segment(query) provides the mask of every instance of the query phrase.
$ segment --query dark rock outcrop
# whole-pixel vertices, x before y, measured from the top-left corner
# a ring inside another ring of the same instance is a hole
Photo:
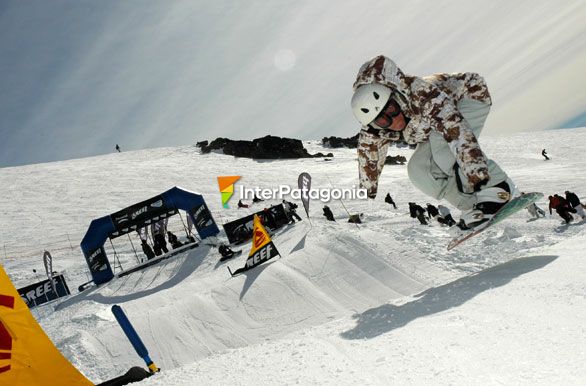
[[[385,164],[388,165],[404,165],[407,161],[406,157],[399,155],[395,156],[387,156],[385,160]]]
[[[302,141],[295,139],[278,137],[269,135],[261,138],[255,139],[251,141],[243,140],[231,140],[227,138],[217,138],[208,144],[208,141],[197,142],[197,146],[201,148],[202,153],[205,154],[215,150],[221,150],[224,154],[239,157],[258,159],[291,159],[317,157],[334,157],[331,153],[325,156],[320,153],[313,155],[309,154],[303,145]]]
[[[322,138],[322,144],[324,147],[335,148],[340,148],[344,147],[349,148],[357,148],[358,144],[358,133],[355,136],[347,138],[335,137],[336,136],[326,137]]]

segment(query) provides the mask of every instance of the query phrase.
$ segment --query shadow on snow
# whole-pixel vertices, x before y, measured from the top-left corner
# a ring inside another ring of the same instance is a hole
[[[58,305],[55,309],[60,310],[85,300],[89,300],[104,304],[113,304],[122,303],[142,298],[153,294],[163,290],[171,288],[180,283],[188,277],[197,269],[209,252],[209,248],[204,248],[196,250],[185,255],[179,255],[173,259],[163,260],[157,264],[127,276],[115,279],[105,285],[112,287],[117,286],[119,287],[109,295],[104,295],[99,291],[103,286],[93,287],[66,300]],[[157,280],[159,275],[168,265],[173,263],[177,264],[172,273],[172,277],[160,284],[152,288],[149,287]],[[131,291],[140,284],[147,288],[135,292],[122,295],[114,295],[120,290],[128,290],[128,285],[131,280],[135,282]],[[159,270],[153,276],[147,284],[142,280],[147,272],[151,273],[155,270]],[[179,264],[178,259],[184,259]],[[142,273],[137,277],[138,272]]]
[[[366,339],[373,338],[401,327],[418,318],[441,312],[461,305],[484,291],[505,285],[515,278],[535,270],[540,269],[555,260],[559,256],[534,256],[516,259],[459,279],[439,287],[430,288],[417,295],[418,299],[402,305],[385,304],[378,307],[372,308],[354,316],[358,323],[353,329],[340,333],[341,337],[347,339]]]

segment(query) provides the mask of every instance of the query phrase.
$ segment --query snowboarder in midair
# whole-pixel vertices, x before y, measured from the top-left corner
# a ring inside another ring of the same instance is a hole
[[[361,187],[366,189],[370,198],[376,197],[379,180],[390,142],[403,140],[417,147],[408,164],[408,174],[413,184],[424,193],[436,199],[445,199],[463,212],[458,225],[463,229],[470,229],[489,220],[503,206],[517,195],[516,187],[503,170],[493,161],[486,158],[479,145],[477,138],[480,134],[492,103],[488,89],[482,77],[475,73],[438,74],[423,78],[404,74],[392,60],[384,56],[377,56],[363,65],[358,72],[351,104],[354,115],[362,125],[358,142],[359,178]]]
[[[119,152],[121,152],[121,150],[118,144],[116,144],[115,149],[116,150]]]

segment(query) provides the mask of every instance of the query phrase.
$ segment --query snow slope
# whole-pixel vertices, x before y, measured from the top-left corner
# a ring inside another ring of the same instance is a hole
[[[586,239],[583,222],[564,226],[556,215],[532,222],[525,211],[469,242],[466,246],[447,253],[448,230],[436,224],[422,226],[408,215],[407,201],[423,204],[431,201],[411,186],[404,166],[385,166],[379,192],[390,192],[398,205],[397,211],[384,203],[384,193],[374,201],[344,201],[350,213],[365,213],[365,224],[347,224],[345,209],[339,201],[328,203],[339,221],[327,223],[321,215],[322,202],[311,201],[311,219],[278,230],[273,239],[282,257],[231,279],[225,266],[242,267],[248,250],[233,261],[219,262],[218,250],[204,245],[149,268],[77,294],[75,287],[88,280],[85,261],[78,246],[91,220],[150,197],[176,185],[202,193],[220,224],[248,213],[243,210],[222,208],[216,179],[217,175],[241,175],[240,185],[270,188],[280,184],[296,184],[298,174],[306,170],[313,176],[313,186],[349,188],[357,182],[356,150],[338,149],[329,163],[318,159],[255,161],[213,153],[202,156],[194,146],[128,152],[75,160],[0,169],[2,191],[0,233],[1,261],[17,287],[36,281],[43,269],[41,259],[44,248],[53,253],[55,270],[64,270],[73,295],[32,311],[58,348],[95,383],[115,376],[141,361],[127,342],[109,309],[114,304],[122,305],[162,372],[146,381],[145,385],[239,384],[581,384],[585,378],[586,265],[581,248]],[[550,194],[573,190],[585,200],[586,128],[481,139],[482,148],[506,170],[522,190]],[[112,243],[125,269],[137,263],[129,240],[122,237]],[[181,237],[183,225],[177,216],[170,220],[170,228]],[[391,148],[389,154],[410,156],[411,150]],[[305,143],[311,152],[325,151],[317,142]],[[545,147],[553,160],[544,162],[539,152]],[[105,244],[112,262],[112,246]],[[547,210],[545,200],[538,204]]]

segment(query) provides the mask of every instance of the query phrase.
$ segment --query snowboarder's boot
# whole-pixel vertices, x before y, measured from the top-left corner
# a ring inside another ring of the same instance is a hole
[[[508,202],[519,195],[513,182],[509,179],[494,186],[485,188],[476,193],[476,197],[477,201],[471,210],[462,213],[461,218],[457,226],[463,230],[470,230],[487,221]]]

